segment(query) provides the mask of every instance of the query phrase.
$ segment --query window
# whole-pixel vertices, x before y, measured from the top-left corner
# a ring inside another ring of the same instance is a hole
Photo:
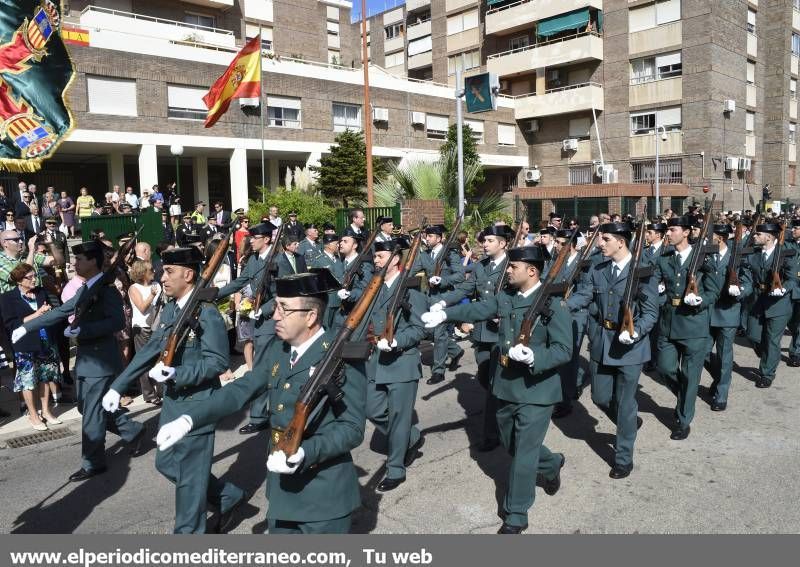
[[[184,13],[183,22],[190,25],[200,26],[208,28],[215,28],[215,17],[213,16],[188,12]]]
[[[405,61],[405,55],[403,51],[399,51],[394,53],[385,55],[385,67],[387,68],[404,65]]]
[[[756,34],[756,13],[753,9],[748,9],[747,21],[746,28],[748,33],[752,34]]]
[[[796,143],[796,124],[794,123],[789,123],[789,143],[792,144]]]
[[[261,48],[265,51],[273,51],[273,31],[272,27],[261,26]],[[259,32],[259,26],[256,24],[246,23],[246,34],[247,40],[257,36]]]
[[[464,71],[480,67],[480,55],[479,50],[474,50],[448,57],[448,75],[455,75],[457,70]]]
[[[796,166],[792,165],[789,165],[788,169],[787,184],[792,186],[796,185]]]
[[[341,132],[347,130],[361,131],[361,107],[358,105],[339,103],[333,103],[332,107],[333,117],[333,128],[335,132]]]
[[[791,78],[790,79],[789,91],[790,93],[790,98],[795,99],[797,96],[797,79]]]
[[[332,50],[328,49],[328,62],[333,65],[340,65],[341,61],[340,52],[336,50]]]
[[[791,51],[794,56],[800,56],[800,34],[792,33],[792,38]]]
[[[569,185],[584,185],[593,183],[593,172],[591,164],[584,166],[569,167]]]
[[[629,32],[631,33],[656,27],[656,26],[680,20],[681,7],[680,0],[658,0],[657,2],[643,6],[629,9]]]
[[[389,40],[403,35],[404,25],[403,23],[397,23],[384,27],[385,34],[385,39]]]
[[[510,173],[504,173],[502,176],[502,192],[510,192],[518,186],[518,178],[517,174]]]
[[[504,124],[498,123],[497,127],[498,129],[498,145],[507,145],[511,146],[515,145],[516,135],[517,126],[510,124]]]
[[[522,49],[529,46],[529,36],[520,36],[513,38],[509,39],[508,44],[508,49],[512,50]]]
[[[408,43],[408,52],[409,56],[412,56],[431,51],[432,49],[432,43],[431,36],[426,36],[421,38],[413,40]]]
[[[746,131],[752,133],[755,128],[755,112],[751,111],[746,111],[746,123],[745,127]]]
[[[756,66],[754,62],[748,60],[746,63],[746,82],[749,84],[755,84],[755,68]]]
[[[136,84],[135,80],[93,76],[87,76],[88,109],[90,113],[129,116],[137,116],[137,103]]]
[[[793,5],[794,9],[800,10],[800,0],[793,0]]]
[[[455,15],[447,18],[447,35],[452,35],[464,31],[478,27],[478,10],[472,10]]]
[[[436,115],[432,114],[427,114],[426,119],[426,135],[428,139],[443,140],[446,138],[447,132],[449,125],[447,116]]]
[[[682,161],[679,159],[663,159],[659,161],[659,183],[682,183]],[[632,169],[632,183],[651,183],[655,181],[655,160],[649,161],[637,162],[631,163]]]
[[[655,131],[656,125],[660,126],[664,126],[667,132],[672,131],[679,131],[681,128],[681,106],[650,111],[635,113],[631,113],[631,135],[651,134]]]
[[[638,84],[682,75],[682,69],[681,52],[679,51],[660,55],[638,59],[631,61],[631,84]]]
[[[268,124],[271,127],[296,128],[301,128],[301,99],[297,98],[273,96],[267,96],[268,118]]]
[[[207,117],[207,109],[202,99],[207,92],[206,88],[191,87],[174,85],[167,85],[168,95],[168,118],[184,119],[203,120]]]
[[[484,144],[484,122],[480,120],[464,119],[464,125],[469,126],[472,132],[472,137],[476,144]]]
[[[577,118],[569,120],[569,138],[573,138],[586,140],[590,138],[591,118],[589,117],[584,117],[582,118]]]
[[[326,23],[328,36],[329,35],[336,36],[339,36],[339,24],[340,23],[336,22],[327,21]]]

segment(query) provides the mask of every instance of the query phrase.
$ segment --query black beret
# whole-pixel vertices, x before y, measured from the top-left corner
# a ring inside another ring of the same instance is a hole
[[[425,228],[424,231],[426,234],[430,234],[443,235],[446,231],[446,226],[439,224],[434,225],[430,225]]]
[[[503,238],[507,240],[512,239],[515,233],[508,225],[491,225],[484,228],[481,232],[481,240],[486,236],[495,236]]]
[[[308,273],[293,274],[276,279],[276,295],[283,298],[294,297],[323,295],[332,290],[338,289],[341,285],[327,268],[320,268]]]
[[[204,257],[201,251],[196,247],[185,247],[166,250],[161,253],[161,259],[164,265],[175,265],[184,266],[192,268],[196,268],[204,262]]]
[[[271,222],[266,222],[255,225],[249,229],[249,236],[267,235],[271,236],[276,228]]]
[[[713,224],[712,227],[713,233],[723,235],[729,235],[732,231],[730,225],[726,224]]]
[[[646,230],[650,230],[662,232],[666,231],[667,227],[666,223],[657,222],[655,223],[651,223],[647,225],[646,226]]]
[[[379,216],[376,220],[376,226],[380,227],[382,225],[388,223],[393,222],[393,218],[392,217],[384,216]]]
[[[107,247],[101,242],[95,240],[91,240],[86,242],[75,245],[71,248],[74,255],[79,255],[89,256],[95,254],[104,252]]]
[[[668,219],[667,224],[668,227],[674,227],[672,226],[687,228],[691,228],[695,225],[695,221],[692,217],[688,216],[682,216],[680,217],[675,217]]]
[[[600,226],[600,233],[606,233],[617,234],[625,236],[630,236],[634,230],[633,226],[629,223],[605,223]]]
[[[756,226],[756,232],[768,233],[775,234],[779,234],[783,230],[781,225],[777,223],[767,223],[761,224]]]
[[[519,261],[536,264],[544,264],[550,257],[548,253],[540,246],[524,246],[512,248],[508,251],[508,257],[510,262],[514,262]]]
[[[323,244],[327,244],[332,242],[336,242],[340,241],[338,235],[334,234],[327,234],[323,235],[322,240]]]
[[[387,241],[375,242],[373,248],[375,252],[382,251],[394,251],[397,246],[402,250],[410,247],[407,239],[403,238],[397,238]]]

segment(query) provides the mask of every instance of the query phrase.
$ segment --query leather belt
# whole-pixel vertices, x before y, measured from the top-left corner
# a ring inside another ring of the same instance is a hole
[[[682,298],[671,298],[671,304],[673,307],[677,307],[681,305],[682,301]]]
[[[618,329],[618,326],[616,322],[610,320],[604,319],[602,323],[602,325],[605,329],[614,331]]]

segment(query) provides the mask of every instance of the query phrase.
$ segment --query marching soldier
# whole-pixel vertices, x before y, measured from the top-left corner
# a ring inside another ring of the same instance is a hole
[[[335,317],[334,325],[338,326],[341,321],[360,298],[364,288],[371,278],[374,270],[372,263],[368,261],[364,261],[359,268],[359,272],[353,276],[354,282],[350,289],[339,289],[336,294],[341,301],[341,307]],[[355,262],[364,243],[364,237],[347,227],[339,242],[339,253],[342,259],[343,273],[343,279],[347,277],[355,267]]]
[[[335,234],[327,234],[322,237],[323,251],[309,261],[309,268],[327,268],[338,282],[343,282],[345,270],[343,262],[339,257],[339,237]],[[340,310],[342,301],[338,295],[339,289],[331,291],[328,295],[327,309],[323,317],[323,326],[328,329],[333,329],[336,315]]]
[[[667,229],[667,223],[655,222],[647,225],[645,232],[645,246],[642,253],[642,261],[647,265],[655,265],[659,257],[666,252],[671,249],[668,243],[665,242],[665,236]]]
[[[676,414],[678,423],[670,438],[674,440],[684,440],[690,435],[690,424],[694,415],[697,392],[707,349],[707,342],[710,325],[710,312],[720,293],[720,284],[713,267],[706,257],[694,276],[698,281],[698,294],[691,293],[684,295],[688,282],[687,263],[694,250],[701,255],[703,243],[689,244],[689,238],[694,221],[694,217],[675,217],[668,220],[667,237],[674,250],[659,257],[655,265],[655,281],[659,283],[659,292],[665,294],[666,300],[660,308],[658,351],[658,370],[671,386],[677,397]]]
[[[549,306],[534,329],[528,345],[514,344],[528,309],[536,299],[542,284],[540,280],[546,256],[540,247],[511,248],[508,252],[508,289],[499,295],[483,301],[449,307],[441,311],[424,313],[421,319],[428,328],[440,325],[447,320],[462,321],[484,321],[500,317],[498,338],[493,355],[506,364],[496,364],[492,382],[492,393],[498,399],[497,418],[501,441],[512,457],[507,490],[503,503],[504,520],[498,534],[519,534],[528,527],[528,512],[535,499],[535,479],[543,484],[546,494],[553,495],[560,489],[560,472],[565,462],[564,454],[553,454],[543,443],[555,404],[561,400],[561,386],[557,368],[570,361],[573,343],[570,314],[557,298],[550,300]]]
[[[657,291],[651,277],[643,275],[638,278],[638,285],[633,298],[634,304],[629,306],[633,313],[634,333],[619,328],[625,290],[632,269],[640,268],[631,264],[633,257],[629,248],[634,228],[626,223],[608,223],[601,225],[598,245],[605,260],[590,269],[584,284],[580,285],[566,302],[572,313],[595,303],[600,324],[593,326],[593,333],[590,339],[590,364],[592,400],[617,426],[614,464],[609,474],[612,479],[626,478],[633,469],[633,452],[638,426],[638,407],[636,396],[642,365],[651,359],[650,341],[646,337],[656,323],[658,316]]]
[[[789,321],[788,326],[792,337],[790,343],[788,355],[789,355],[788,366],[793,367],[800,367],[800,285],[791,293],[792,305],[792,315]],[[787,248],[794,249],[796,254],[800,253],[800,219],[793,219],[791,223],[792,239],[791,243],[787,240]],[[800,279],[800,270],[797,275]]]
[[[376,219],[376,225],[379,231],[375,238],[375,241],[380,242],[386,242],[390,241],[394,238],[393,234],[394,228],[393,217],[381,216]]]
[[[363,362],[356,372],[346,365],[346,378],[341,388],[344,397],[339,401],[326,401],[319,412],[311,417],[298,452],[288,457],[283,451],[270,452],[293,417],[293,409],[315,367],[323,359],[336,334],[321,325],[328,292],[336,288],[323,275],[305,273],[278,279],[275,313],[277,340],[271,342],[258,356],[253,370],[184,410],[179,417],[161,427],[157,439],[161,452],[173,446],[192,431],[205,427],[238,410],[250,399],[264,392],[269,393],[273,414],[273,429],[269,438],[270,453],[267,459],[267,524],[269,534],[306,533],[349,533],[352,511],[361,505],[360,488],[350,452],[363,442],[365,427],[365,385]]]
[[[298,247],[296,252],[304,257],[307,263],[312,258],[316,257],[322,250],[319,240],[319,231],[317,225],[314,223],[307,223],[304,225],[305,229],[305,238],[302,239]]]
[[[797,259],[792,250],[778,244],[778,239],[783,228],[779,223],[766,223],[756,226],[755,243],[761,247],[761,251],[750,255],[747,262],[751,275],[756,299],[749,316],[747,329],[748,337],[756,347],[756,351],[760,358],[759,371],[756,388],[769,388],[774,380],[780,357],[780,342],[792,314],[791,296],[798,287],[798,274]],[[772,269],[775,259],[775,254],[781,254],[782,258],[778,266],[778,273],[774,275]],[[773,288],[773,279],[777,276],[781,287]]]

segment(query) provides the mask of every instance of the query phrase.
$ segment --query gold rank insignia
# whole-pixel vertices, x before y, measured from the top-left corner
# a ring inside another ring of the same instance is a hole
[[[323,349],[326,350],[328,349],[330,345],[329,344],[328,342],[323,342],[322,345]]]
[[[190,340],[196,338],[196,334],[194,330],[190,330],[189,334],[188,335],[188,339]]]
[[[279,370],[280,365],[279,363],[275,363],[275,365],[273,366],[271,374],[273,378],[276,377]]]

